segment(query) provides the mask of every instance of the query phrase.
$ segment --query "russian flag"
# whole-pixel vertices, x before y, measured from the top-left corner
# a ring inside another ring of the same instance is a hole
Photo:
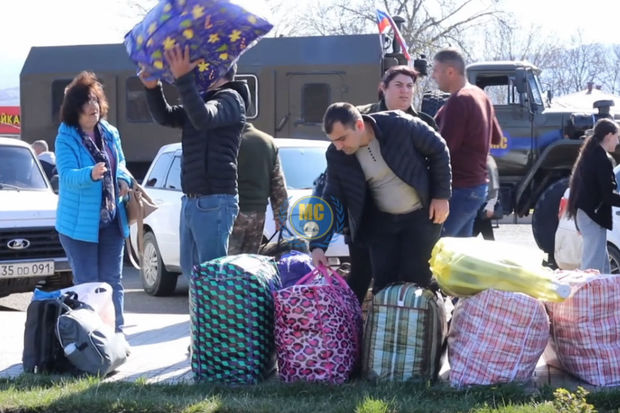
[[[382,34],[391,26],[390,20],[391,20],[390,16],[388,15],[384,12],[378,9],[376,10],[377,14],[379,33]]]
[[[394,33],[394,36],[400,45],[404,56],[409,61],[412,59],[408,51],[408,48],[403,37],[391,17],[385,12],[376,8],[378,22],[379,32],[381,35],[385,32],[388,27],[391,27]]]

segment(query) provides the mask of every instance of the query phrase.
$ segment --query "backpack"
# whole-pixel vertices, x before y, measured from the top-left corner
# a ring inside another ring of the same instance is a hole
[[[78,305],[78,301],[72,301],[74,295],[69,295],[64,306],[59,298],[52,298],[32,301],[28,306],[24,333],[24,345],[22,359],[24,372],[33,373],[54,373],[75,372],[75,368],[66,357],[55,333],[58,317],[66,311],[67,306]]]
[[[56,335],[65,355],[72,364],[80,371],[91,374],[104,376],[125,362],[128,354],[128,345],[122,334],[115,332],[114,328],[105,323],[93,308],[84,303],[76,309],[68,307],[63,300],[66,311],[58,317],[56,325]]]

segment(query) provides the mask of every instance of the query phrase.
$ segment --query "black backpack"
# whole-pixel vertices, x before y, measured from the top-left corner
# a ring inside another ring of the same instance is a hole
[[[79,306],[78,301],[71,297],[62,297],[60,298],[33,301],[28,305],[24,335],[24,347],[22,360],[24,372],[33,373],[73,373],[77,371],[66,357],[55,332],[58,317],[67,311],[63,303],[70,306]]]

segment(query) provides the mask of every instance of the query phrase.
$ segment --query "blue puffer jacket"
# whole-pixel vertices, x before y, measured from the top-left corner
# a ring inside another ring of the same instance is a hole
[[[56,230],[60,233],[76,240],[91,242],[98,242],[101,202],[102,204],[102,181],[92,181],[91,172],[96,162],[83,144],[77,128],[61,123],[55,143],[55,148],[59,178],[59,198],[56,222]],[[102,119],[100,123],[106,144],[115,151],[117,166],[116,180],[121,179],[130,184],[131,178],[126,168],[124,155],[122,151],[118,130]],[[129,235],[129,228],[124,203],[118,198],[117,203],[117,211],[122,234],[125,238]]]

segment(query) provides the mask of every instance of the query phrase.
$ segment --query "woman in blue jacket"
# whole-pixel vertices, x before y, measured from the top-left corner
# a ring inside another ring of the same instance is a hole
[[[612,230],[612,206],[620,206],[620,194],[616,191],[617,185],[613,171],[612,160],[609,154],[613,152],[618,144],[618,126],[613,120],[604,118],[596,123],[593,134],[585,140],[573,169],[570,184],[570,193],[567,210],[569,217],[576,217],[576,224],[583,237],[583,248],[581,269],[596,269],[603,273],[610,273],[610,265],[607,250],[607,229]]]
[[[75,283],[96,282],[106,282],[112,286],[117,332],[122,332],[123,323],[123,287],[121,283],[124,239],[130,234],[123,199],[128,194],[131,177],[125,166],[125,161],[117,129],[104,120],[108,110],[108,103],[101,84],[93,72],[80,72],[67,87],[61,109],[61,121],[55,143],[59,181],[59,197],[56,227],[72,268]]]

